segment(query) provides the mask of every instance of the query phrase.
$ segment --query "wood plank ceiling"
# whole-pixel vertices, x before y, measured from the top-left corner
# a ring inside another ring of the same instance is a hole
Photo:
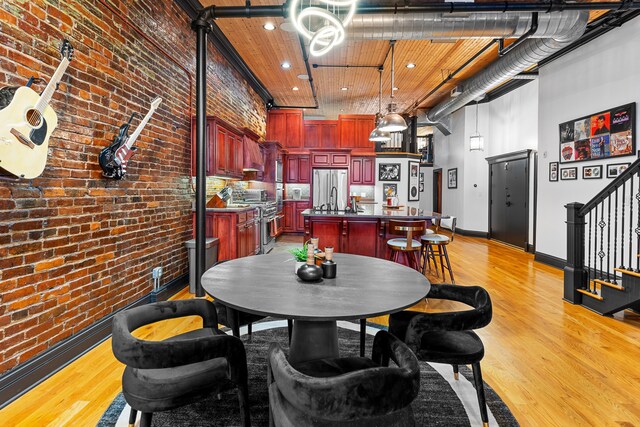
[[[307,74],[297,33],[284,31],[280,26],[286,21],[282,18],[236,18],[216,20],[217,24],[253,72],[267,88],[274,98],[277,106],[314,106],[310,83],[297,77]],[[397,41],[396,46],[395,100],[398,112],[409,112],[416,108],[430,108],[449,96],[450,90],[458,83],[473,75],[497,58],[497,43],[490,49],[434,94],[417,105],[419,101],[445,78],[492,40],[491,39],[459,40],[452,43],[434,43],[429,40]],[[305,108],[305,118],[336,119],[338,114],[375,114],[378,110],[379,75],[377,68],[333,68],[320,67],[311,69],[317,92],[319,109]],[[349,40],[347,26],[347,40],[322,57],[309,57],[309,64],[363,66],[384,66],[382,107],[384,112],[390,99],[391,79],[391,54],[387,55],[390,41],[359,41]],[[202,6],[244,6],[245,0],[201,0]],[[267,5],[282,4],[282,0],[253,0],[251,5]],[[267,31],[263,27],[269,21],[277,27],[272,31]],[[280,66],[284,62],[289,62],[292,68],[284,69]],[[380,1],[375,4],[394,4],[396,1]],[[417,66],[411,69],[405,67],[410,62]],[[592,13],[591,19],[595,17],[601,13]]]

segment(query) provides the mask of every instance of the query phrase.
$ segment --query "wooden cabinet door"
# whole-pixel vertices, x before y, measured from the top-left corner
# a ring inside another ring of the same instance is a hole
[[[362,184],[363,180],[363,170],[362,172],[363,158],[352,158],[351,162],[350,177],[350,184]]]
[[[340,148],[352,148],[356,139],[357,123],[356,119],[340,118],[340,129],[339,144]]]
[[[378,219],[368,220],[353,220],[351,217],[347,224],[347,237],[343,241],[343,252],[345,253],[375,257],[377,256],[378,228]]]
[[[219,261],[232,259],[236,258],[237,249],[236,246],[236,225],[235,214],[229,213],[214,213],[214,223],[215,237],[219,238],[218,259]]]
[[[331,166],[334,167],[348,167],[350,162],[350,154],[346,153],[338,152],[340,153],[331,153]]]
[[[286,165],[284,181],[287,183],[299,183],[299,161],[298,156],[292,156],[286,156]]]
[[[310,175],[311,171],[310,158],[308,155],[298,156],[298,183],[310,183]]]
[[[304,230],[304,218],[302,215],[302,211],[306,210],[309,206],[309,202],[295,202],[295,220],[296,224],[295,226],[295,230],[299,232],[303,232]]]
[[[239,135],[233,134],[232,143],[232,154],[233,162],[229,164],[232,171],[234,176],[242,177],[243,173],[244,161],[243,138]]]
[[[338,125],[337,121],[325,121],[319,128],[320,148],[339,148],[338,129]]]
[[[284,220],[283,231],[288,232],[292,232],[296,230],[295,202],[285,202],[283,205],[284,216]]]
[[[375,185],[375,157],[363,157],[362,160],[362,185]]]
[[[286,113],[286,141],[285,146],[288,148],[303,148],[303,128],[302,111],[289,111]]]
[[[373,119],[363,118],[357,120],[356,125],[356,134],[354,143],[353,148],[362,148],[366,149],[369,148],[371,152],[375,151],[375,143],[368,140],[371,132],[375,127],[375,122]]]
[[[261,228],[260,221],[256,219],[253,226],[253,254],[260,254],[261,238],[261,232],[262,232]]]
[[[284,145],[286,142],[286,115],[279,110],[275,110],[273,111],[269,111],[267,119],[266,139],[270,141],[277,141]]]
[[[331,165],[331,153],[327,152],[317,151],[319,152],[313,152],[311,156],[312,160],[311,159],[312,166],[317,167],[330,167]]]
[[[228,149],[227,151],[228,144],[227,140],[229,136],[228,131],[223,127],[219,125],[215,125],[215,147],[213,157],[213,175],[227,175],[228,154]]]
[[[315,218],[311,221],[310,228],[311,237],[319,237],[319,243],[320,248],[330,247],[329,246],[333,247],[335,252],[342,252],[342,220],[338,218]]]
[[[320,132],[321,126],[317,124],[305,122],[304,127],[304,146],[307,148],[321,148],[321,143]]]

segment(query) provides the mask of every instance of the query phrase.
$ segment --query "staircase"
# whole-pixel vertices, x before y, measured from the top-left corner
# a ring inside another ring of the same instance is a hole
[[[564,270],[564,299],[569,302],[582,305],[602,315],[609,315],[628,308],[640,311],[640,158],[617,177],[590,201],[586,204],[572,203],[566,205],[567,213],[567,265]]]

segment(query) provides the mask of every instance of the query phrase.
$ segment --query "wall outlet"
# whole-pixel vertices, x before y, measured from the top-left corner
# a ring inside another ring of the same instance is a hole
[[[160,279],[162,275],[162,267],[157,267],[152,270],[152,278],[155,279]]]

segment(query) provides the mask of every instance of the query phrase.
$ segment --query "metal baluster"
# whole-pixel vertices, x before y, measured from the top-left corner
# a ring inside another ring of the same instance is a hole
[[[610,257],[611,235],[610,236],[611,229],[611,199],[610,195],[607,197],[608,201],[608,205],[607,236],[607,260],[606,281],[610,283]]]
[[[637,241],[636,252],[640,251],[640,171],[638,171],[637,175],[639,180],[638,191],[636,195],[636,199],[638,202],[638,220],[637,227],[635,231],[637,236]],[[640,256],[639,258],[636,253],[636,255],[636,272],[640,272]]]
[[[594,279],[598,279],[597,274],[598,270],[597,269],[597,251],[598,231],[597,227],[598,211],[598,205],[595,206],[594,221],[594,271],[593,275]],[[591,282],[589,285],[589,289],[591,292]]]
[[[615,202],[614,225],[614,254],[613,265],[615,269],[617,261],[617,242],[618,238],[617,229],[618,223],[617,225],[618,219],[618,189],[616,189],[615,194]],[[616,277],[616,273],[614,269],[613,273],[613,278],[612,283],[617,285]]]
[[[591,250],[592,228],[592,211],[589,211],[588,229],[589,235],[588,239],[587,262],[588,284],[588,288],[592,287],[591,286],[591,273],[592,275],[591,268]]]
[[[604,199],[600,202],[602,205],[602,209],[600,209],[600,222],[597,224],[600,228],[600,250],[598,253],[598,257],[600,257],[600,280],[604,280],[604,256],[606,255],[604,252],[604,227],[608,224],[605,224],[604,219]],[[593,293],[596,293],[595,284],[593,288]]]
[[[629,262],[628,266],[629,270],[632,270],[632,260],[633,250],[632,246],[633,224],[633,195],[634,189],[633,191],[634,183],[632,178],[630,181],[630,197],[629,201],[630,201],[629,205],[630,209],[629,220]]]
[[[621,260],[620,269],[625,269],[624,262],[624,254],[625,232],[625,200],[626,184],[625,180],[622,187],[622,208],[621,206],[622,214],[622,218],[621,229],[622,233],[621,240]]]

